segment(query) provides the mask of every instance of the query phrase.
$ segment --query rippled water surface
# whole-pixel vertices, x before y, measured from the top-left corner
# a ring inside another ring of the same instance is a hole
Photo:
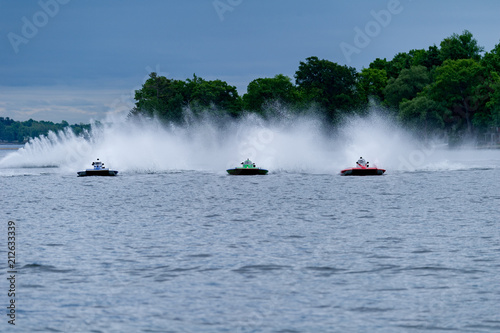
[[[266,176],[236,177],[213,171],[180,171],[149,173],[122,172],[116,177],[76,177],[76,173],[50,168],[3,169],[0,173],[2,217],[5,236],[7,220],[15,220],[17,228],[17,314],[15,331],[10,327],[4,314],[0,327],[1,332],[423,332],[500,332],[500,160],[494,151],[491,159],[448,170],[390,171],[380,177],[341,177],[337,173],[273,172]],[[2,304],[8,304],[6,279],[1,284]],[[2,246],[2,271],[6,273],[6,249]]]

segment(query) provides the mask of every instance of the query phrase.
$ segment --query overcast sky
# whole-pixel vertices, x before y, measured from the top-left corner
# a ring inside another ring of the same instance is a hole
[[[22,1],[0,0],[0,116],[21,120],[29,119],[88,123],[92,119],[103,119],[107,113],[125,112],[133,106],[133,91],[139,88],[152,70],[170,78],[185,80],[194,74],[208,80],[221,79],[236,87],[241,96],[249,83],[254,79],[284,74],[292,78],[301,61],[312,55],[360,70],[376,58],[392,59],[396,53],[438,45],[446,37],[469,30],[487,52],[500,42],[500,1],[428,0],[303,0],[84,0],[58,0]]]

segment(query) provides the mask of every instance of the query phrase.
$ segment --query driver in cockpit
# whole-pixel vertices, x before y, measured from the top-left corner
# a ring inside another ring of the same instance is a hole
[[[366,165],[366,163],[365,158],[364,160],[361,156],[360,158],[356,163],[357,165],[365,167]]]

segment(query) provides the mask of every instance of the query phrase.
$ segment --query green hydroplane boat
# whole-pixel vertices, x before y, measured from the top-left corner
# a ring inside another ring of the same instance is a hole
[[[242,166],[243,167],[238,167],[226,170],[231,175],[266,175],[268,172],[268,170],[256,167],[254,163],[248,159],[243,162],[241,162]]]

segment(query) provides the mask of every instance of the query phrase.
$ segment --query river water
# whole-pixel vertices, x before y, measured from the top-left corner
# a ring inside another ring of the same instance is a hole
[[[16,222],[16,326],[11,326],[5,314],[0,324],[0,332],[427,332],[500,332],[500,150],[431,151],[417,150],[399,156],[398,165],[379,177],[341,177],[338,168],[312,169],[277,168],[265,176],[230,176],[212,168],[138,170],[134,167],[126,168],[116,177],[76,177],[76,171],[60,166],[33,165],[33,159],[43,160],[46,150],[27,146],[23,150],[40,149],[41,154],[20,157],[26,165],[11,163],[13,151],[0,150],[1,215],[6,244],[7,221]],[[8,282],[4,277],[0,285],[4,309],[9,305]],[[2,276],[7,276],[7,251],[5,243],[0,250]]]

